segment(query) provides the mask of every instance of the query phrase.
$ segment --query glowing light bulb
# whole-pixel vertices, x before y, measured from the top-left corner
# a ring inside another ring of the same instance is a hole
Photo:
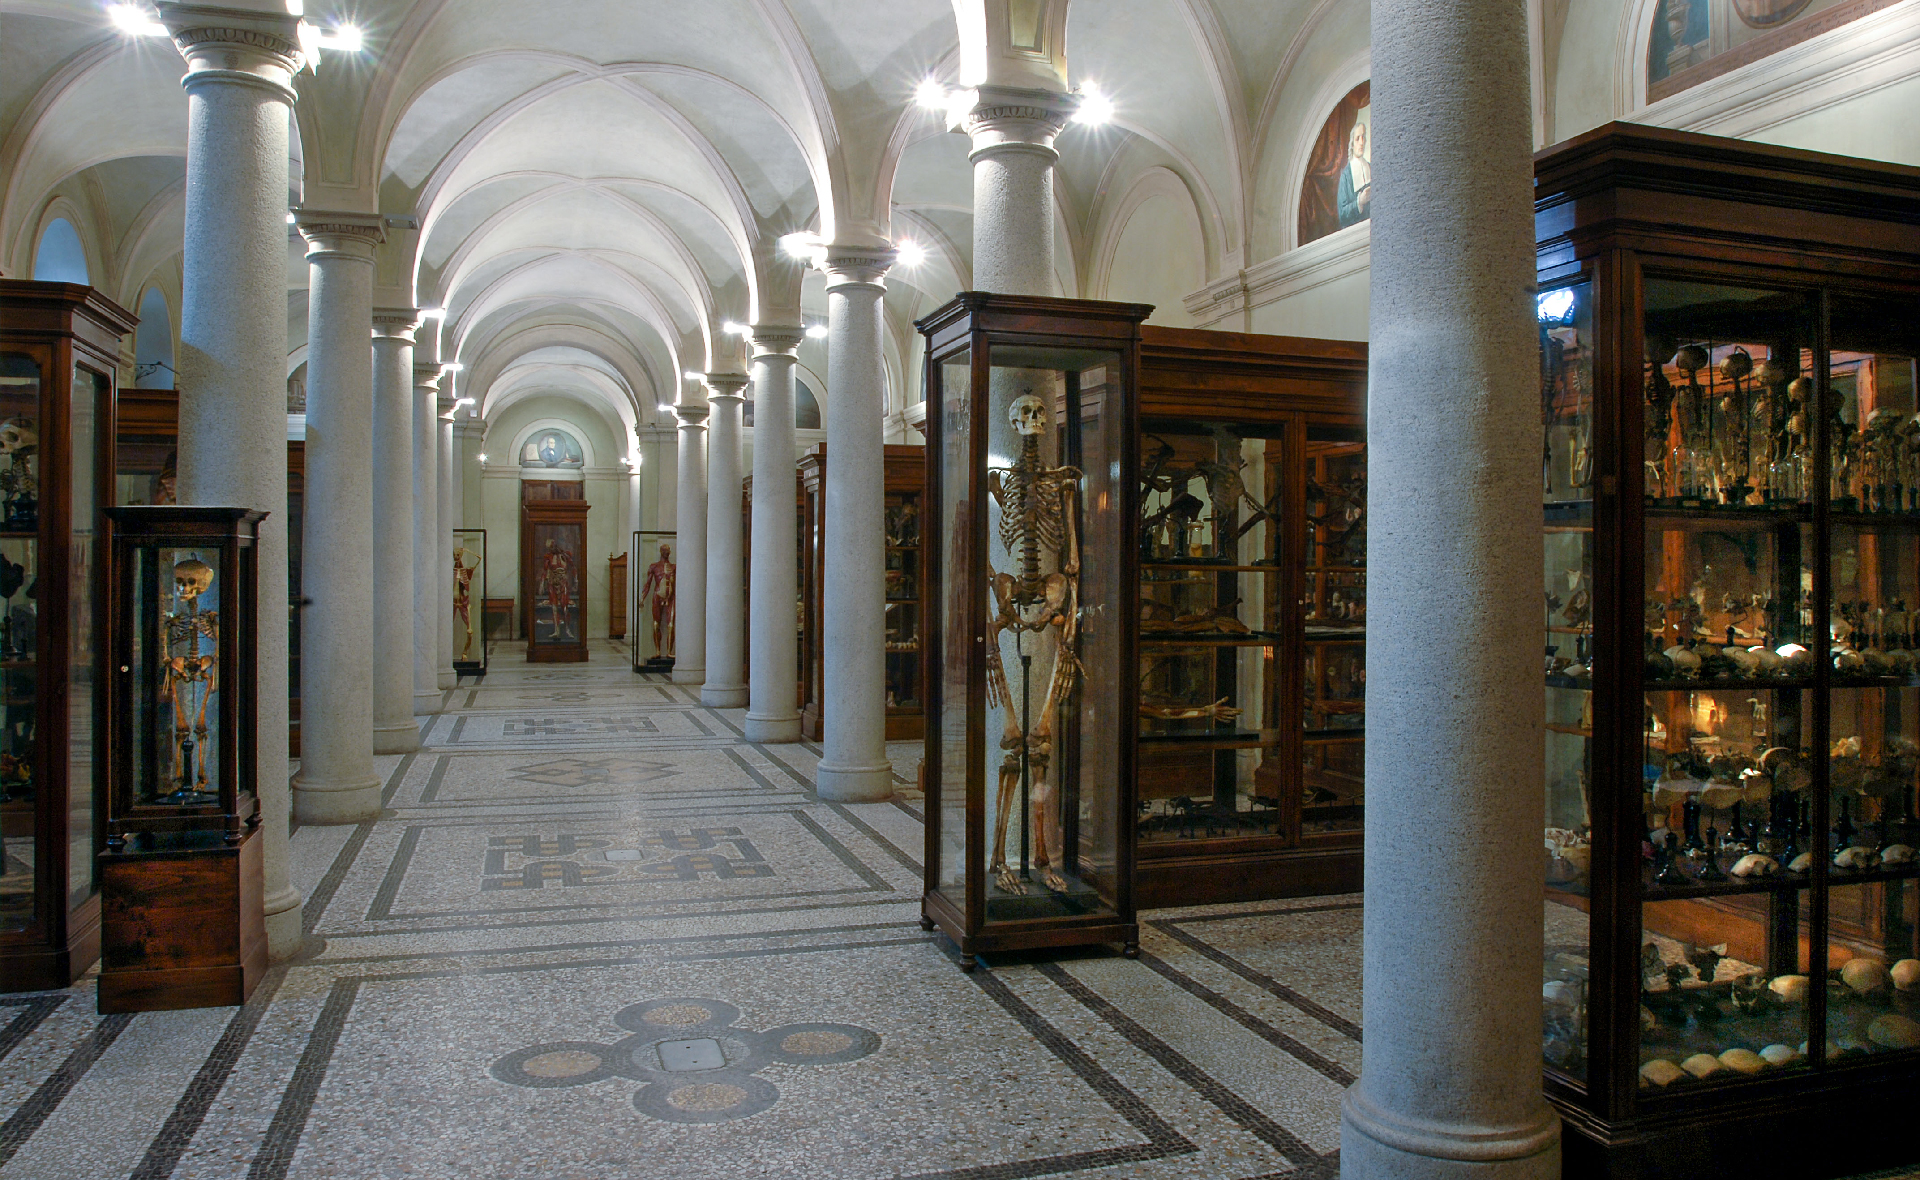
[[[1081,101],[1073,117],[1073,121],[1087,125],[1101,125],[1112,120],[1114,113],[1114,106],[1111,100],[1101,92],[1096,83],[1089,81],[1081,83],[1080,92]]]
[[[911,239],[904,239],[895,243],[898,265],[910,268],[917,267],[926,261],[928,256],[925,248]]]
[[[805,334],[808,338],[817,339],[821,339],[829,336],[829,328],[823,324],[816,324],[805,328]]]
[[[109,16],[116,28],[129,35],[144,36],[163,36],[167,34],[166,28],[156,20],[152,13],[136,4],[124,3],[112,5],[108,10]]]
[[[914,91],[914,101],[920,108],[937,111],[945,111],[949,101],[947,87],[936,79],[929,77],[920,82]]]

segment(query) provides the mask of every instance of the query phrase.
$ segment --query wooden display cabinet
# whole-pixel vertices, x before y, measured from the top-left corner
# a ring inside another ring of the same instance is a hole
[[[920,609],[924,616],[926,871],[921,924],[953,938],[969,970],[978,956],[1016,950],[1109,943],[1137,956],[1133,860],[1140,657],[1138,565],[1140,323],[1152,309],[1142,305],[964,292],[917,324],[925,337],[928,425],[919,550]]]
[[[1137,901],[1154,907],[1343,892],[1360,888],[1363,809],[1366,473],[1363,419],[1367,353],[1365,344],[1144,326],[1141,333],[1139,581],[1140,651]]]
[[[528,499],[522,505],[521,586],[528,661],[533,662],[584,662],[589,659],[586,638],[587,607],[583,561],[586,550],[586,522],[590,506],[583,498]],[[555,487],[569,490],[580,485],[559,483]],[[533,484],[526,485],[531,498]]]
[[[98,733],[105,717],[99,686],[98,636],[107,526],[102,510],[114,500],[115,373],[122,338],[136,327],[136,318],[88,286],[0,279],[0,992],[66,987],[100,955],[100,904],[95,857],[100,845]]]
[[[142,506],[108,508],[113,527],[107,614],[106,841],[98,857],[103,913],[98,1009],[106,1014],[243,1004],[266,972],[263,867],[256,780],[257,756],[257,529],[264,512],[245,508]]]
[[[1544,860],[1543,1051],[1547,1094],[1565,1119],[1567,1175],[1620,1177],[1765,1171],[1813,1178],[1866,1172],[1920,1157],[1906,1118],[1920,1094],[1920,952],[1916,936],[1920,683],[1920,170],[1632,125],[1611,124],[1543,153],[1536,161],[1543,490]]]
[[[884,474],[887,597],[886,614],[886,740],[892,741],[918,740],[924,736],[924,664],[922,653],[924,614],[920,588],[923,578],[920,532],[921,501],[926,475],[925,446],[890,444],[885,447]],[[824,678],[820,596],[827,553],[825,545],[827,456],[825,444],[815,444],[798,462],[803,508],[801,535],[801,586],[803,598],[801,633],[802,735],[812,741],[822,740]]]

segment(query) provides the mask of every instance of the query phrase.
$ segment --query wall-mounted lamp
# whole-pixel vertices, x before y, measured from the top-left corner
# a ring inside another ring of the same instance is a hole
[[[475,404],[475,399],[471,397],[462,397],[455,400],[453,407],[456,410],[463,406],[470,406]]]
[[[724,334],[740,337],[747,337],[750,333],[749,326],[733,321],[727,321],[721,326]]]
[[[484,464],[488,461],[488,456],[483,453],[479,453],[476,457],[478,461]]]
[[[910,239],[902,239],[895,243],[898,265],[912,269],[924,263],[928,256],[925,247]]]
[[[158,21],[154,12],[137,4],[122,3],[109,6],[108,13],[113,25],[125,34],[137,36],[167,36],[167,29]]]
[[[704,382],[704,373],[698,371],[688,370],[683,372],[683,377],[688,380],[696,382]]]
[[[1096,83],[1084,80],[1078,90],[1080,100],[1079,105],[1072,118],[1074,122],[1097,126],[1111,121],[1114,115],[1114,106],[1110,98],[1104,95]]]
[[[464,365],[458,362],[446,362],[441,365],[441,370],[444,374],[448,372],[457,373],[463,371]]]
[[[423,320],[442,321],[446,315],[446,309],[442,307],[433,307],[420,310],[419,314]]]
[[[827,325],[821,324],[815,324],[806,328],[804,333],[806,337],[814,339],[823,339],[829,335],[829,329]]]
[[[656,403],[656,411],[661,414],[670,415],[674,413],[674,405],[666,403]]]

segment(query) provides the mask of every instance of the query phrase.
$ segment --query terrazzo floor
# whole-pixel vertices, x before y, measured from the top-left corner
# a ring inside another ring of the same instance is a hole
[[[814,747],[745,742],[742,711],[701,707],[696,692],[634,673],[611,644],[585,665],[528,665],[504,653],[484,681],[464,680],[426,725],[420,752],[381,760],[388,808],[376,823],[295,832],[296,880],[306,897],[307,954],[271,972],[246,1007],[100,1018],[89,978],[65,992],[0,996],[0,1180],[220,1178],[765,1177],[1312,1177],[1337,1173],[1338,1099],[1359,1065],[1359,898],[1344,897],[1145,913],[1140,960],[1100,954],[960,972],[951,944],[918,928],[922,819],[911,783],[919,744],[893,747],[899,796],[880,805],[831,804],[813,794]]]

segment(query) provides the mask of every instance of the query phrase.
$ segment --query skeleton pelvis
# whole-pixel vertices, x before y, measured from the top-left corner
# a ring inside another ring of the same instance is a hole
[[[1061,612],[1070,589],[1070,580],[1065,574],[1055,573],[1033,578],[1018,578],[1008,573],[995,573],[992,588],[998,626],[1005,630],[1039,632],[1061,621]]]

